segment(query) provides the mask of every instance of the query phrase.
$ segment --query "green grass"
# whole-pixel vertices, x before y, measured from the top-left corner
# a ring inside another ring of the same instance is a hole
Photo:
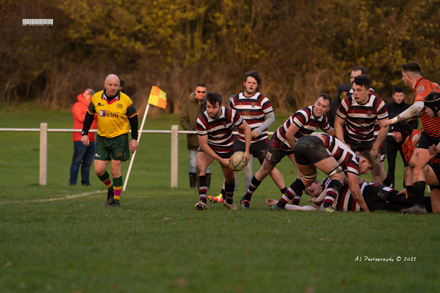
[[[197,191],[188,187],[188,158],[185,135],[179,135],[179,188],[170,189],[170,135],[143,134],[126,190],[121,197],[122,208],[103,208],[106,195],[105,187],[92,172],[91,187],[68,187],[69,170],[73,147],[70,133],[49,133],[48,185],[43,187],[38,185],[39,133],[20,133],[0,132],[0,173],[2,177],[3,192],[0,201],[0,286],[2,292],[221,292],[229,291],[246,292],[396,292],[436,292],[440,291],[438,266],[440,258],[436,251],[440,243],[438,228],[439,214],[420,216],[377,212],[369,214],[357,213],[340,213],[336,214],[289,212],[270,212],[264,202],[266,197],[279,198],[280,194],[275,185],[270,179],[265,180],[254,195],[251,210],[230,211],[218,204],[210,204],[211,211],[198,212],[193,209],[198,199]],[[72,128],[71,112],[52,112],[22,107],[18,109],[0,108],[0,127],[39,127],[40,122],[48,122],[49,128]],[[172,124],[178,124],[179,117],[165,115],[157,119],[147,118],[145,129],[170,129]],[[216,195],[223,183],[219,164],[214,162],[211,195]],[[286,158],[278,165],[288,185],[293,181],[292,165]],[[235,197],[236,203],[244,192],[243,179],[240,173],[240,188]],[[365,261],[365,257],[374,258],[393,258],[394,262]],[[272,130],[284,122],[286,117],[277,117]],[[123,164],[124,179],[130,163]],[[396,186],[402,186],[401,176],[397,175]],[[404,261],[404,257],[415,257],[416,261]],[[359,256],[363,261],[354,261]],[[255,162],[255,172],[259,164]]]

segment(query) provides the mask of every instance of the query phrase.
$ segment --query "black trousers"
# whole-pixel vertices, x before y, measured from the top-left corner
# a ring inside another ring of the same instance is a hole
[[[388,170],[388,176],[392,182],[394,187],[395,185],[395,170],[397,153],[400,152],[405,167],[409,165],[408,164],[405,160],[401,145],[395,142],[396,141],[392,142],[389,140],[387,140],[387,150]],[[402,176],[403,178],[403,172],[399,172],[398,176]]]

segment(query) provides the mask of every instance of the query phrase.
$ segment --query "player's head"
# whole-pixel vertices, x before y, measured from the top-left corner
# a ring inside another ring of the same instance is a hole
[[[350,82],[353,86],[354,78],[361,75],[366,76],[368,76],[368,72],[367,69],[361,66],[357,66],[353,68],[350,77]]]
[[[204,98],[206,94],[207,90],[207,89],[205,85],[206,84],[200,83],[196,86],[195,91],[195,95],[198,100],[200,100]]]
[[[323,187],[321,183],[317,180],[315,180],[311,185],[305,188],[305,193],[312,197],[319,197],[319,196],[322,192],[323,191]]]
[[[361,75],[358,76],[354,78],[353,87],[353,96],[357,103],[361,104],[365,104],[368,100],[370,92],[370,81],[368,77]]]
[[[378,164],[377,165],[374,157],[370,152],[364,151],[359,156],[359,174],[368,174],[369,170],[380,168]]]
[[[338,98],[342,99],[341,94],[344,98],[350,90],[350,87],[347,85],[341,85],[338,90]]]
[[[314,105],[313,113],[316,118],[318,118],[322,116],[322,115],[326,115],[326,114],[330,108],[331,101],[331,97],[327,94],[326,93],[322,93],[315,102]]]
[[[431,93],[425,97],[424,102],[427,114],[432,118],[439,116],[440,106],[440,93],[434,92]]]
[[[401,143],[405,142],[405,139],[410,136],[413,130],[413,129],[410,124],[405,121],[401,121],[391,126],[391,130],[393,131],[393,137],[397,143]]]
[[[119,77],[118,76],[114,74],[110,74],[105,78],[104,85],[106,92],[107,95],[111,97],[114,97],[117,93],[119,89],[120,83]]]
[[[393,92],[392,97],[395,103],[400,104],[404,101],[405,95],[403,88],[399,87],[396,87]]]
[[[219,117],[221,109],[222,103],[222,97],[220,94],[213,92],[207,92],[206,94],[207,102],[206,109],[207,107],[207,112],[209,117],[214,119]]]
[[[418,78],[421,76],[421,70],[420,66],[416,63],[415,62],[411,62],[409,63],[404,63],[402,66],[402,80],[404,83],[406,87],[413,87]]]
[[[255,93],[259,90],[259,86],[260,86],[262,82],[262,78],[257,70],[252,70],[247,72],[246,72],[244,76],[244,84],[245,92],[250,95]]]

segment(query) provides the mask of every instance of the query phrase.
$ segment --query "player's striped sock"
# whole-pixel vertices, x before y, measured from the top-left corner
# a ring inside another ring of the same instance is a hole
[[[331,182],[329,183],[325,199],[323,205],[324,208],[328,207],[332,205],[339,194],[343,186],[341,182],[337,180],[331,180]]]
[[[200,200],[206,203],[207,197],[207,180],[205,175],[201,176],[199,176],[199,180],[200,184],[199,189],[199,196]]]
[[[292,200],[292,204],[297,205],[299,205],[299,203],[301,199],[302,192],[305,188],[305,187],[301,179],[296,179],[296,181],[291,184],[291,185],[284,194],[278,203],[277,203],[279,207],[284,208],[287,203],[291,200]]]
[[[122,189],[122,185],[123,181],[122,176],[121,176],[117,178],[113,178],[114,190],[114,199],[118,201],[119,202]]]
[[[235,185],[235,181],[234,184],[229,184],[225,182],[225,189],[226,197],[225,199],[228,204],[232,204],[233,202],[233,196]]]
[[[244,195],[244,200],[250,200],[253,194],[258,187],[261,183],[261,181],[257,180],[255,176],[253,176],[253,177],[247,191],[245,197]]]
[[[101,181],[106,185],[108,189],[113,189],[113,187],[112,183],[110,179],[109,173],[106,170],[105,172],[102,176],[98,176]]]

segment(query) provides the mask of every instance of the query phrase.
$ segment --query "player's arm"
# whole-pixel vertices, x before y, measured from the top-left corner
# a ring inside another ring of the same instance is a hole
[[[329,128],[329,129],[325,131],[325,132],[331,136],[335,136],[335,129],[332,127]]]
[[[286,133],[286,138],[289,144],[292,149],[294,148],[296,142],[295,139],[295,134],[299,131],[299,127],[294,123],[292,123],[289,128],[287,132]]]
[[[130,123],[132,140],[131,140],[129,148],[133,154],[137,150],[138,146],[138,115],[135,115],[134,117],[128,118]]]
[[[89,146],[90,142],[89,141],[88,133],[92,124],[94,120],[94,114],[93,114],[88,110],[86,113],[84,119],[83,128],[81,132],[82,138],[81,136],[81,141],[84,145]],[[89,107],[88,109],[93,109],[94,112],[94,107],[92,102],[90,102]]]
[[[381,128],[375,141],[370,152],[376,157],[377,154],[380,146],[386,138],[388,134],[389,128],[389,126],[388,125],[384,126],[385,119],[381,120],[379,120],[378,123]]]
[[[385,126],[397,123],[397,122],[411,118],[417,115],[424,107],[424,102],[422,101],[415,101],[414,104],[404,111],[395,117],[391,119],[386,119],[384,120],[384,124]]]
[[[334,128],[336,138],[342,142],[342,143],[346,144],[344,139],[344,135],[343,128],[345,121],[345,119],[343,119],[337,115],[336,115],[335,119]]]
[[[362,208],[364,212],[369,212],[368,206],[366,204],[362,194],[360,190],[358,179],[358,175],[353,174],[355,173],[348,172],[348,181],[350,190],[353,197],[358,205]]]
[[[217,155],[214,151],[208,144],[208,135],[198,135],[198,138],[200,146],[205,153],[210,156],[221,164],[225,166],[229,166],[229,161],[228,159],[224,159]]]
[[[263,131],[266,129],[268,129],[270,125],[272,125],[275,120],[275,117],[273,112],[271,112],[266,114],[265,115],[265,121],[258,127],[253,130],[252,131],[252,137],[258,137],[261,133]]]
[[[237,127],[244,132],[245,136],[245,150],[244,157],[246,166],[248,162],[249,162],[250,156],[249,150],[251,142],[251,130],[249,126],[245,120],[242,121],[244,122]]]

